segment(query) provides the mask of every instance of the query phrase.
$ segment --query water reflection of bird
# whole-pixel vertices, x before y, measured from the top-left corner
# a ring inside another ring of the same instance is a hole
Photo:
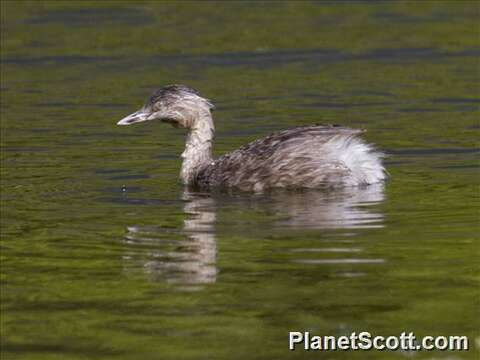
[[[383,214],[377,211],[372,210],[371,206],[378,204],[383,201],[384,197],[382,186],[376,185],[358,189],[352,188],[343,189],[332,192],[314,192],[310,191],[301,193],[291,193],[275,194],[276,198],[272,205],[274,211],[280,219],[277,222],[277,226],[284,226],[302,229],[334,229],[365,228],[383,227]]]
[[[215,160],[212,157],[212,145],[214,134],[214,125],[211,113],[213,105],[196,91],[183,85],[169,85],[155,91],[141,109],[119,121],[117,125],[127,125],[150,120],[160,120],[188,130],[186,148],[182,155],[183,161],[180,178],[186,186],[208,189],[214,187],[238,188],[242,190],[259,192],[271,188],[305,188],[338,187],[365,185],[383,182],[386,177],[385,170],[381,163],[382,155],[358,137],[363,131],[339,126],[306,126],[278,132],[248,144]]]
[[[156,279],[164,279],[171,283],[186,285],[198,285],[216,282],[217,271],[216,264],[216,254],[217,250],[214,229],[214,225],[216,217],[214,200],[204,194],[195,194],[188,192],[184,192],[182,198],[185,202],[184,206],[185,218],[182,230],[179,234],[181,239],[176,239],[175,231],[159,227],[151,227],[129,226],[126,239],[130,244],[149,245],[155,248],[149,255],[150,260],[144,262],[144,269]],[[135,253],[127,255],[127,260],[132,260]]]
[[[178,285],[190,290],[195,290],[200,286],[216,282],[218,270],[216,261],[217,253],[216,225],[217,213],[217,204],[221,203],[226,207],[249,209],[273,215],[269,219],[268,233],[283,232],[286,228],[295,230],[312,229],[346,229],[350,235],[353,229],[383,227],[383,214],[373,207],[384,200],[383,187],[379,185],[359,188],[347,188],[332,192],[310,191],[298,192],[284,191],[258,196],[225,196],[221,194],[212,195],[204,193],[185,191],[183,195],[185,218],[181,229],[166,228],[155,226],[129,226],[125,240],[130,247],[124,258],[126,268],[135,268],[140,264],[147,273],[156,281],[164,281]],[[323,244],[315,243],[316,248],[306,249],[298,249],[294,262],[316,262],[327,261],[331,263],[348,261],[353,262],[380,262],[379,259],[352,258],[344,259],[345,252],[362,252],[361,248],[350,243],[337,242],[335,247],[317,248]],[[252,224],[251,219],[245,224],[237,220],[234,227],[221,225],[222,231],[244,232],[248,228],[258,227],[257,236],[265,226]],[[309,256],[313,252],[339,252],[340,258],[313,259]],[[148,252],[142,252],[143,247]]]

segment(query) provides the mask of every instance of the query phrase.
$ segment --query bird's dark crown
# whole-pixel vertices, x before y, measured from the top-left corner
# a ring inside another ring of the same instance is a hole
[[[171,84],[173,85],[168,85],[158,89],[151,95],[146,104],[146,106],[152,106],[159,101],[163,102],[167,104],[176,100],[179,98],[190,95],[195,95],[201,97],[198,91],[185,85],[179,84]]]

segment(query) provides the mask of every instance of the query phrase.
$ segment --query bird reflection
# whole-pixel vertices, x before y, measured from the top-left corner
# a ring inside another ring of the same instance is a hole
[[[372,185],[362,188],[346,188],[333,191],[323,192],[308,191],[294,194],[285,192],[277,196],[273,202],[273,209],[279,215],[285,217],[281,220],[277,221],[277,226],[284,226],[303,229],[347,229],[376,228],[383,227],[383,220],[384,216],[381,212],[371,210],[371,206],[381,203],[384,199],[384,190],[383,185]]]
[[[144,270],[156,280],[165,280],[170,283],[186,285],[198,285],[216,282],[217,271],[216,264],[216,255],[217,249],[214,228],[216,217],[214,199],[206,194],[193,193],[186,191],[182,195],[181,199],[185,201],[183,209],[186,217],[181,231],[177,231],[160,227],[142,227],[134,226],[128,227],[128,233],[125,240],[130,244],[155,245],[159,248],[149,254],[150,260],[144,263]],[[130,261],[134,257],[130,254],[126,256]]]
[[[216,261],[217,253],[216,226],[222,232],[241,231],[242,226],[252,227],[251,218],[248,224],[242,224],[240,219],[234,227],[228,227],[229,223],[216,225],[218,204],[222,204],[226,213],[231,207],[247,212],[253,209],[273,215],[267,226],[259,220],[259,234],[280,231],[285,227],[296,230],[311,229],[347,229],[350,235],[354,229],[376,228],[383,227],[383,214],[374,205],[380,204],[384,199],[383,186],[371,186],[363,188],[354,188],[324,192],[320,191],[292,192],[285,191],[254,196],[239,194],[212,194],[184,191],[182,195],[184,217],[182,229],[163,228],[156,226],[129,226],[125,240],[129,245],[130,253],[124,255],[127,267],[142,265],[145,271],[152,279],[180,285],[187,289],[195,290],[207,284],[216,283],[218,271]],[[301,253],[326,252],[350,253],[364,251],[357,247],[347,247],[340,245],[331,248],[293,249]],[[366,259],[346,259],[351,263],[363,263]],[[326,260],[316,259],[314,263],[330,262],[335,263],[335,259]],[[137,252],[143,248],[149,249],[147,254]],[[312,261],[302,257],[301,262]],[[347,260],[337,259],[339,263]]]

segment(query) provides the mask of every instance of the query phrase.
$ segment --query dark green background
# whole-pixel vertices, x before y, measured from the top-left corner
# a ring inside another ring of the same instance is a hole
[[[479,357],[479,176],[478,167],[480,18],[478,1],[375,2],[371,1],[254,2],[37,2],[1,1],[1,347],[2,359],[276,359],[281,358],[404,359],[412,355],[400,352],[288,352],[288,330],[308,331],[320,335],[343,335],[364,330],[377,335],[396,335],[404,331],[425,335],[469,335],[470,352],[419,352],[415,359],[473,359]],[[153,89],[169,83],[186,83],[216,103],[217,155],[278,129],[321,121],[368,129],[366,138],[390,155],[386,164],[391,177],[385,189],[357,190],[331,194],[185,195],[177,180],[183,143],[182,132],[159,123],[117,128],[115,122],[138,108]]]

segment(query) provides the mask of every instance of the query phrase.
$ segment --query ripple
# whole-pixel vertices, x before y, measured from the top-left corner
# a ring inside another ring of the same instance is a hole
[[[85,8],[50,10],[52,11],[44,11],[33,17],[25,21],[26,24],[38,25],[49,24],[62,24],[66,26],[98,26],[103,23],[109,24],[120,24],[140,26],[144,26],[154,22],[154,17],[139,8],[129,8],[110,7],[106,8],[95,8],[89,9]]]
[[[305,259],[293,260],[291,261],[295,263],[306,264],[371,264],[386,263],[385,259],[371,259],[353,258],[349,258],[347,259]]]
[[[292,249],[289,251],[294,252],[360,252],[364,250],[360,248],[299,248],[297,249]]]

